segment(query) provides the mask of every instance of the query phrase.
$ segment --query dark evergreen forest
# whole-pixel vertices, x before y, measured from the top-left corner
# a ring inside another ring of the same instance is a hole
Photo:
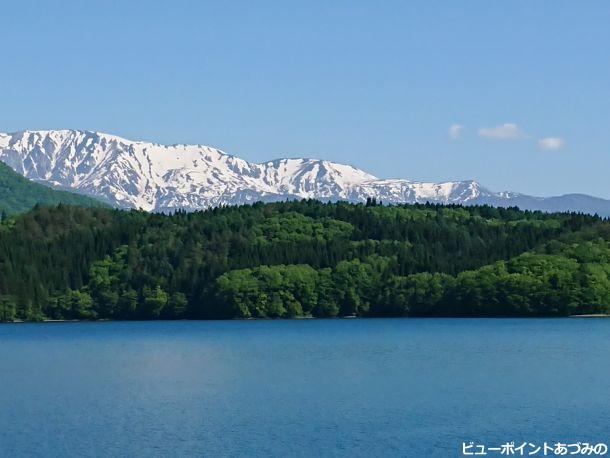
[[[0,224],[0,320],[85,319],[205,319],[265,317],[406,316],[564,316],[574,314],[607,312],[610,305],[610,223],[597,217],[574,213],[550,214],[507,208],[424,205],[384,206],[371,201],[366,204],[333,203],[305,200],[301,201],[219,208],[193,213],[180,212],[170,215],[73,206],[37,207],[25,214],[8,217]]]

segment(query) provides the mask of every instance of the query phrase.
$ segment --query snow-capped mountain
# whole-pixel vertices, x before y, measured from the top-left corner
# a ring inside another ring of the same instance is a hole
[[[554,198],[537,198],[515,193],[493,193],[474,181],[427,183],[396,179],[381,179],[351,166],[315,159],[281,159],[259,164],[251,163],[213,148],[200,145],[165,145],[127,140],[116,136],[89,131],[58,130],[54,131],[26,131],[0,135],[0,159],[22,175],[30,179],[96,197],[120,207],[159,211],[175,209],[195,210],[223,204],[238,204],[259,201],[273,201],[298,198],[315,198],[329,200],[363,201],[370,197],[389,203],[433,202],[470,204],[485,203],[501,206],[515,205],[525,208],[553,211],[572,210],[610,214],[610,201],[581,195],[573,195]]]

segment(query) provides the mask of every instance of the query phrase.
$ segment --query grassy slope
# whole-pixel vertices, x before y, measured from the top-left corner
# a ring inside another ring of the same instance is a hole
[[[9,215],[25,212],[29,210],[38,204],[43,205],[55,205],[60,203],[76,205],[88,207],[97,206],[104,206],[105,204],[95,199],[85,196],[65,191],[57,190],[38,183],[33,182],[21,176],[4,163],[0,162],[0,213],[4,212]]]

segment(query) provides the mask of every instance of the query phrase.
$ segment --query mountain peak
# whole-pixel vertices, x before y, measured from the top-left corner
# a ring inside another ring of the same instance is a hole
[[[321,159],[297,158],[283,158],[260,163],[252,163],[209,146],[177,144],[170,145],[130,140],[109,134],[83,130],[40,130],[0,134],[0,160],[27,178],[103,199],[123,208],[140,208],[151,211],[162,211],[176,209],[196,210],[219,205],[303,198],[363,202],[370,196],[387,203],[431,202],[465,204],[486,203],[499,206],[518,205],[526,208],[587,210],[591,208],[600,214],[610,214],[610,203],[601,199],[591,200],[589,196],[541,199],[508,192],[493,193],[475,181],[418,182],[401,179],[380,179],[358,168]]]

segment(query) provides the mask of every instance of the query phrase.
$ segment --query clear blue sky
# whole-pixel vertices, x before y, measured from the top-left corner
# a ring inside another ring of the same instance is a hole
[[[74,128],[104,131],[129,138],[169,143],[200,143],[212,145],[249,160],[260,161],[280,157],[318,157],[352,164],[379,176],[426,180],[476,179],[495,191],[508,189],[540,195],[582,192],[610,198],[610,1],[383,1],[334,1],[134,2],[0,1],[0,94],[0,130]]]

